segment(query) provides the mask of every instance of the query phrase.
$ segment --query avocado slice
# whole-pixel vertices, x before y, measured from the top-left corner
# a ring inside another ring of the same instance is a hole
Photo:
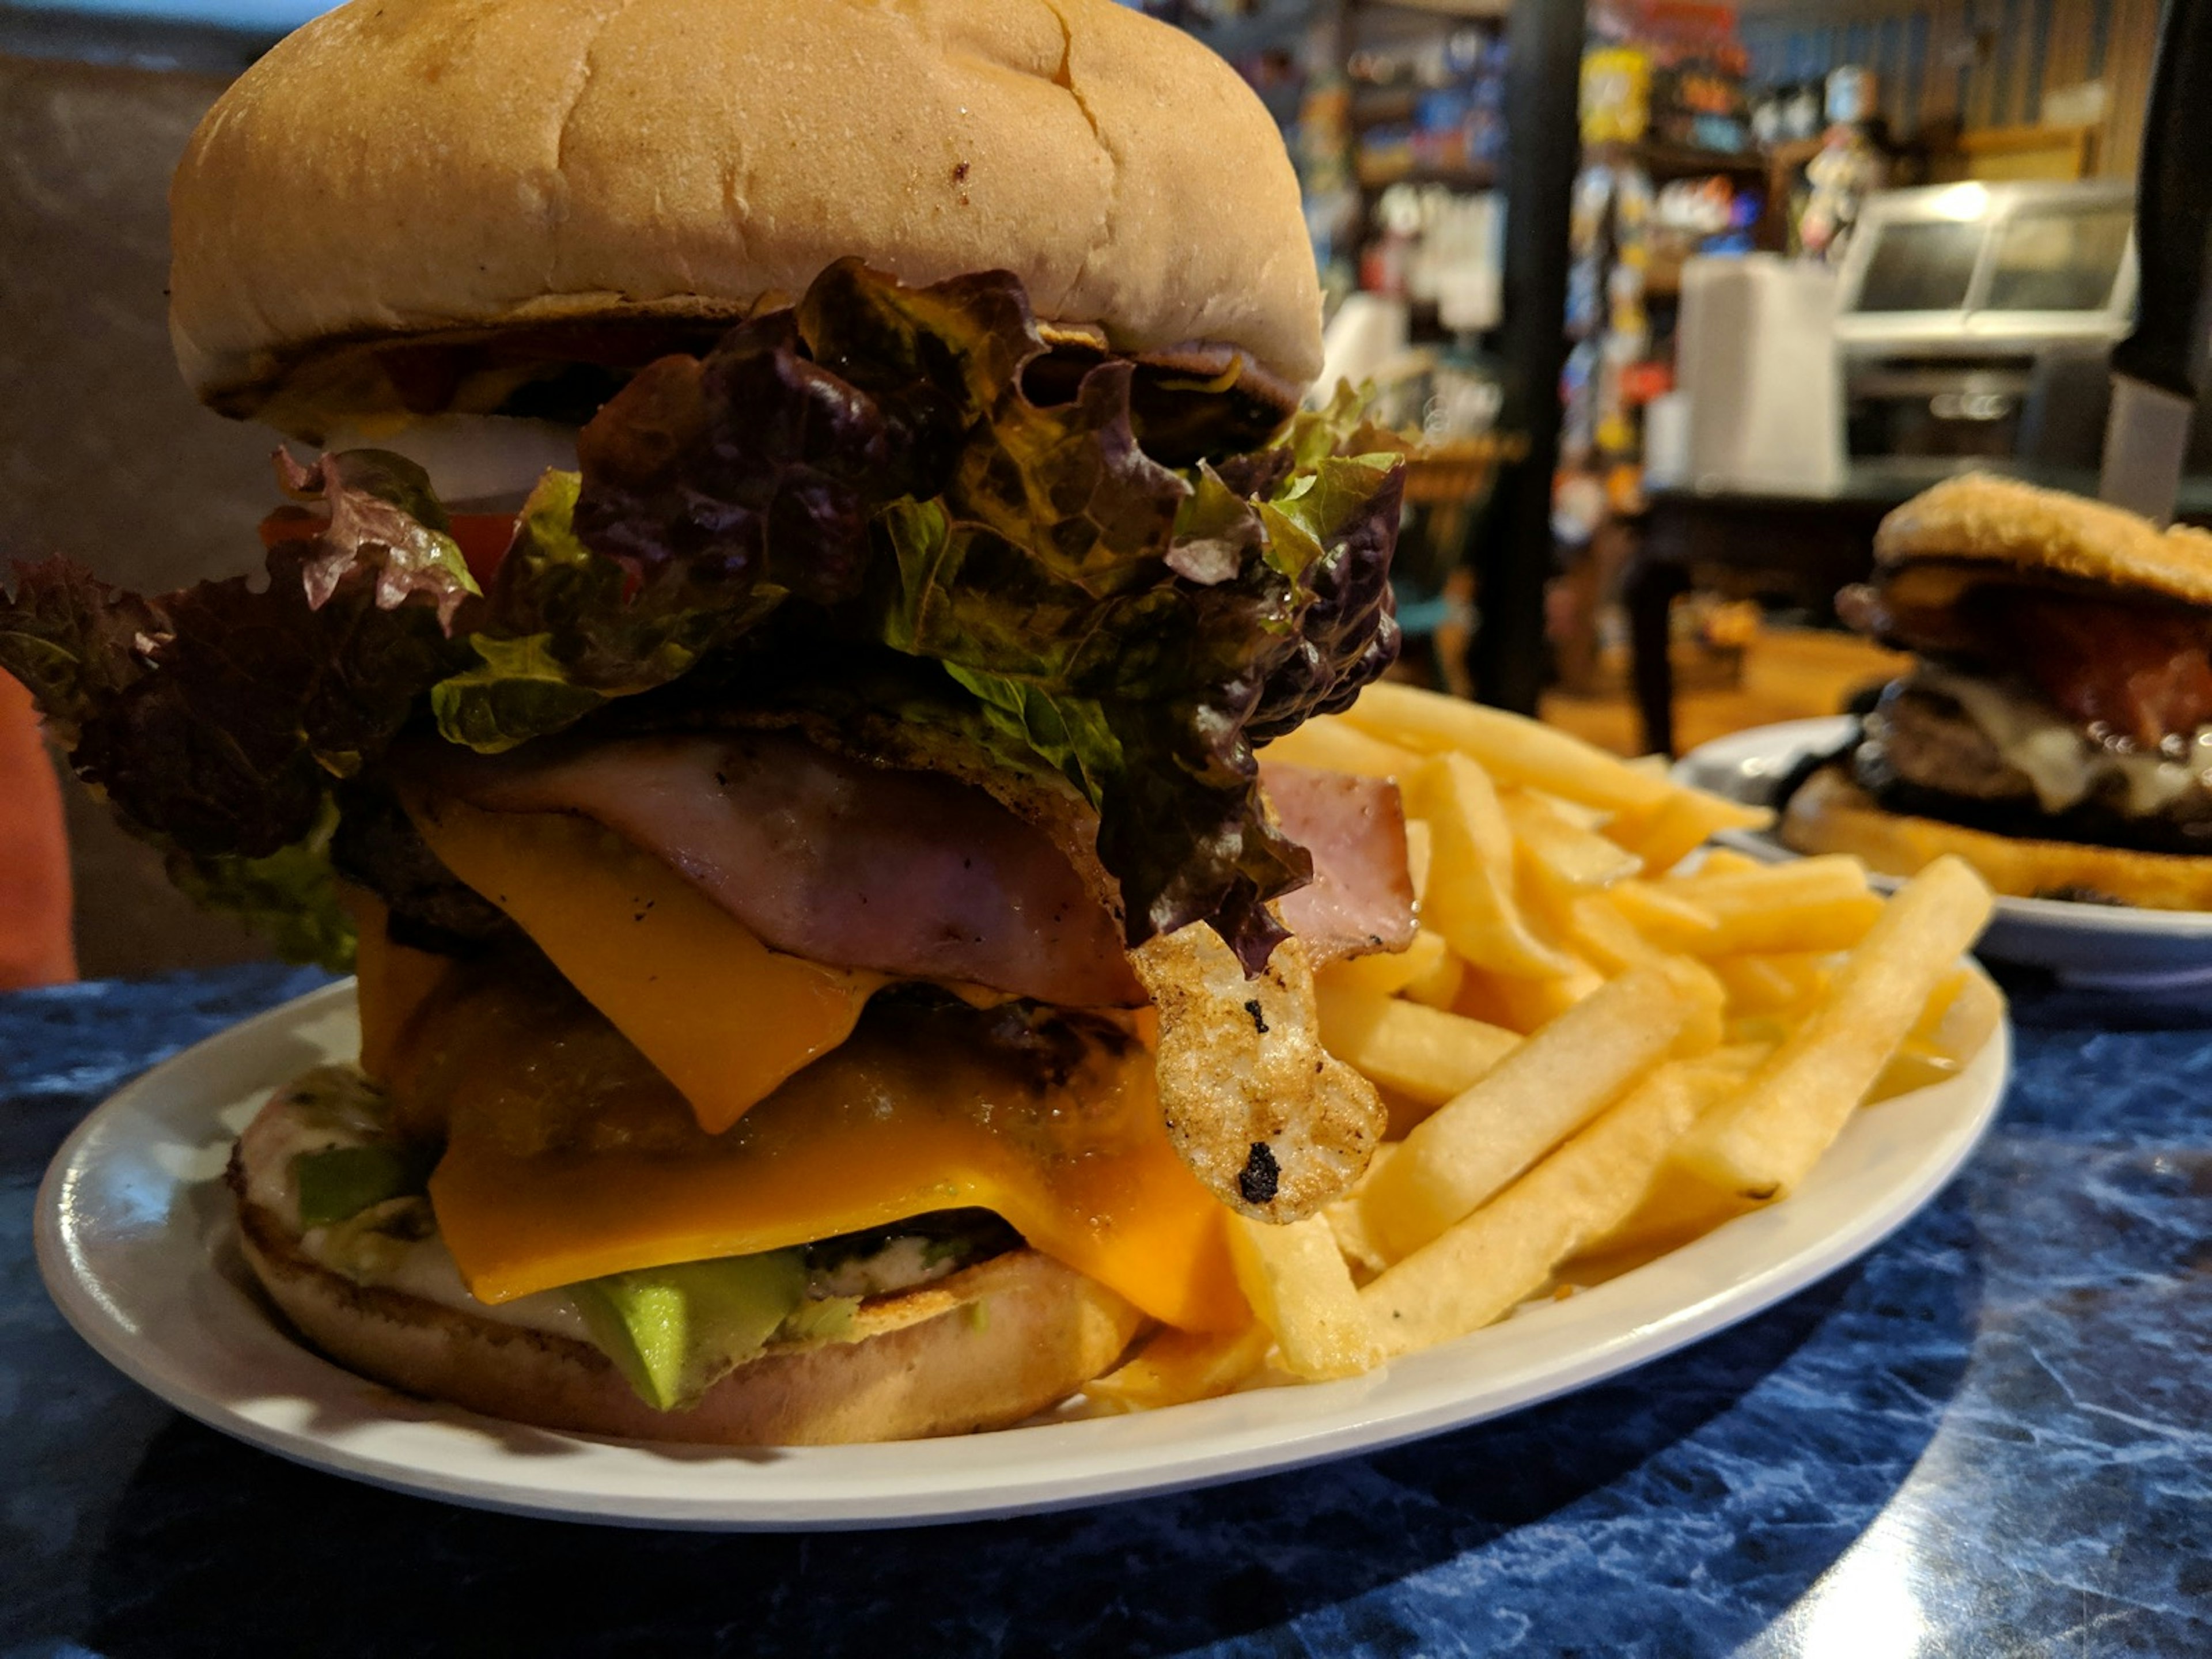
[[[805,1300],[806,1273],[802,1252],[795,1249],[620,1273],[573,1285],[569,1291],[596,1341],[646,1402],[661,1411],[686,1407],[730,1369],[756,1356]]]
[[[412,1150],[388,1145],[339,1146],[297,1156],[293,1164],[302,1228],[330,1225],[347,1219],[374,1205],[426,1191],[427,1160]]]

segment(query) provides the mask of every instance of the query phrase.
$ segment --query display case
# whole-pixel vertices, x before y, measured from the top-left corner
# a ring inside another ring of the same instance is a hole
[[[2003,458],[2023,456],[2087,423],[2065,418],[2078,390],[2100,386],[2104,357],[2130,327],[2136,289],[2131,185],[2120,180],[2065,184],[1958,184],[1881,193],[1869,198],[1844,266],[1837,333],[1845,380],[1850,449],[1854,456],[1922,455]],[[2045,453],[2033,459],[2087,465],[2094,458]]]

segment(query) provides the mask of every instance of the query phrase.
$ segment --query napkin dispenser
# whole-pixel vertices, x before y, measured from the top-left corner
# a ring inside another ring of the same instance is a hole
[[[1834,333],[1838,291],[1835,272],[1828,268],[1757,253],[1743,258],[1692,258],[1682,270],[1676,380],[1688,398],[1687,485],[1698,490],[1817,495],[1839,491],[1845,471],[1842,391]]]

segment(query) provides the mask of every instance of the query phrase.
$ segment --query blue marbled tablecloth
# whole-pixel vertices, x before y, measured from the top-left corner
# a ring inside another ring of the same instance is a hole
[[[2022,1018],[2019,1075],[1998,1127],[1960,1179],[1885,1247],[1767,1314],[1621,1379],[1495,1424],[1316,1470],[1085,1512],[918,1531],[773,1537],[635,1533],[490,1516],[377,1491],[289,1465],[184,1420],[115,1374],[69,1332],[38,1285],[29,1238],[32,1196],[45,1162],[82,1111],[153,1060],[319,980],[264,967],[0,998],[0,1655],[556,1653],[1049,1654],[1475,1654],[1909,1656],[2212,1653],[2212,1031],[2100,1030],[2055,1002]]]

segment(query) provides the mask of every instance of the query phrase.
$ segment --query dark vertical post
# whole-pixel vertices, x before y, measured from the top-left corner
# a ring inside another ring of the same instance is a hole
[[[1578,87],[1584,27],[1583,0],[1514,0],[1508,21],[1507,155],[1504,173],[1507,218],[1500,350],[1505,382],[1504,417],[1509,428],[1528,434],[1528,455],[1500,477],[1498,514],[1474,552],[1481,621],[1469,649],[1469,672],[1480,701],[1533,714],[1545,673],[1544,588],[1552,564],[1551,495],[1561,425],[1558,387],[1566,351],[1564,332],[1572,187],[1579,160]]]

